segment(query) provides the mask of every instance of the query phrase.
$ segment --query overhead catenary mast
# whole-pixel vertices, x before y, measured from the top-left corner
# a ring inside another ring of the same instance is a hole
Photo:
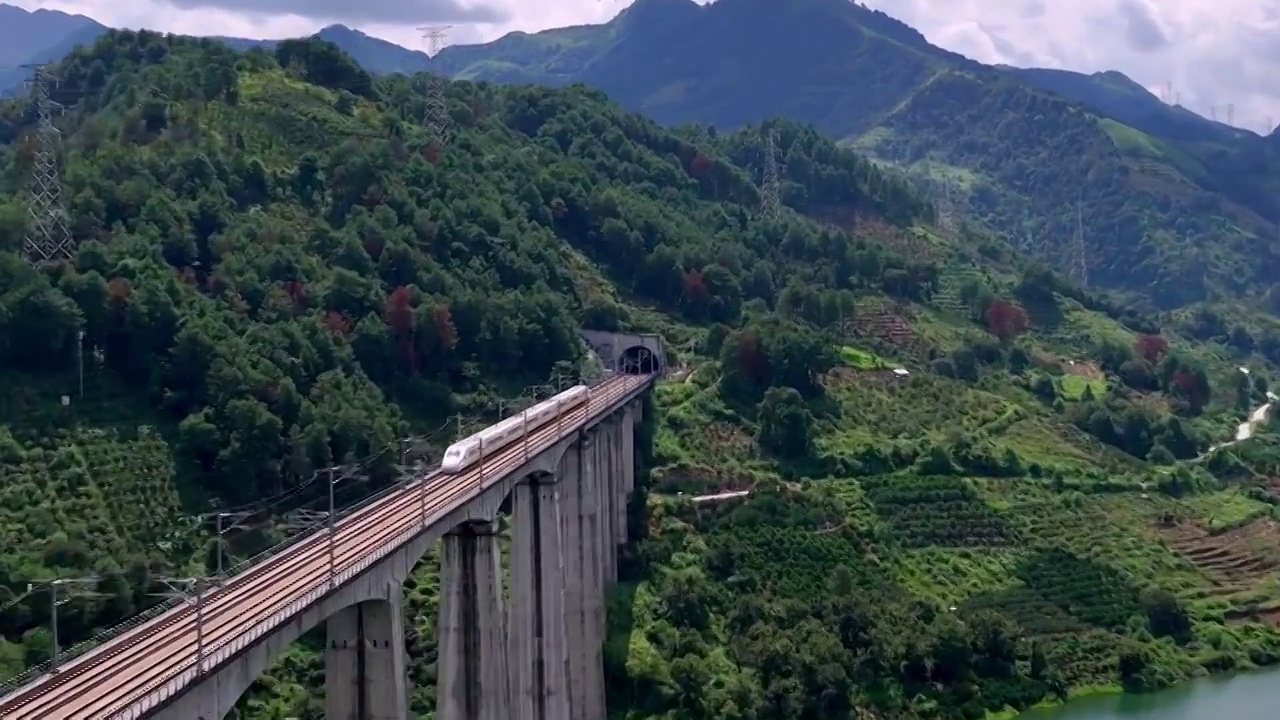
[[[59,152],[61,145],[61,133],[53,122],[53,114],[65,109],[50,98],[50,87],[57,82],[48,65],[26,65],[35,72],[28,84],[36,119],[33,143],[32,171],[26,198],[29,217],[29,227],[24,239],[24,254],[29,262],[34,265],[70,258],[75,249],[69,228],[68,217],[63,201],[59,167]]]
[[[424,116],[424,123],[432,139],[442,147],[447,144],[450,137],[451,125],[447,103],[447,89],[449,80],[440,69],[433,69],[427,75],[426,100],[426,108]],[[434,60],[447,44],[447,33],[454,26],[448,25],[426,26],[418,28],[428,43],[428,56]]]

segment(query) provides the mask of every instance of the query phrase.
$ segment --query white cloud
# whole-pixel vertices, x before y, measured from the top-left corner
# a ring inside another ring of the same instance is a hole
[[[1064,68],[1082,72],[1118,69],[1158,93],[1170,82],[1185,106],[1206,115],[1216,106],[1219,119],[1225,119],[1227,104],[1234,104],[1236,124],[1260,131],[1266,118],[1280,119],[1280,85],[1270,79],[1280,68],[1280,0],[901,0],[862,0],[921,30],[931,41],[984,62]],[[352,11],[344,17],[308,17],[238,13],[215,8],[244,5],[238,0],[8,0],[30,9],[40,6],[86,14],[108,25],[185,33],[261,37],[294,36],[311,32],[330,22],[346,22],[366,32],[412,48],[424,47],[413,25],[449,21],[455,17],[432,17],[424,10],[404,26],[359,22],[369,14]],[[454,42],[475,42],[492,39],[514,29],[531,31],[553,27],[606,21],[627,5],[630,0],[457,0],[455,5],[475,11],[487,8],[510,19],[496,24],[457,26],[450,35]],[[401,0],[402,5],[427,7],[425,0]],[[341,7],[331,2],[316,3],[308,7]],[[179,9],[196,4],[200,9]]]
[[[882,10],[921,30],[930,41],[984,62],[1069,69],[1084,72],[1119,70],[1159,95],[1170,84],[1185,106],[1207,117],[1215,106],[1218,119],[1225,121],[1227,105],[1235,104],[1235,125],[1262,131],[1267,120],[1280,121],[1280,86],[1271,79],[1280,69],[1280,0],[1080,0],[1043,2],[1039,0],[865,0],[866,4]]]

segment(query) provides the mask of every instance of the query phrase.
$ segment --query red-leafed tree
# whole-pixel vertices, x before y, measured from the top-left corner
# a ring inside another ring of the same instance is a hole
[[[411,292],[407,287],[402,286],[394,289],[387,297],[383,313],[383,319],[398,337],[412,334],[414,323],[414,313]]]
[[[1154,365],[1164,357],[1168,349],[1168,341],[1158,334],[1142,334],[1135,342],[1135,350],[1140,357],[1149,364]]]
[[[739,334],[735,340],[734,347],[736,367],[739,374],[754,386],[761,386],[768,382],[770,365],[767,352],[758,333],[753,329],[748,329]]]
[[[117,277],[110,280],[107,285],[107,292],[110,299],[127,299],[132,293],[132,286],[128,279],[121,277]]]
[[[126,279],[121,277],[117,277],[109,281],[107,285],[107,298],[109,307],[114,310],[121,310],[126,307],[133,291],[131,283]]]
[[[713,161],[707,156],[701,153],[697,153],[690,161],[688,171],[690,175],[696,179],[705,179],[709,174],[713,166]]]
[[[322,323],[328,330],[343,338],[348,337],[351,331],[351,325],[348,319],[341,313],[334,311],[329,311],[323,316]]]
[[[300,281],[295,280],[286,282],[284,286],[293,306],[295,312],[305,309],[307,303],[308,297],[305,285]]]
[[[383,311],[383,318],[392,332],[392,336],[398,350],[401,360],[412,374],[418,370],[418,358],[414,338],[415,313],[413,308],[411,291],[405,286],[396,287],[388,296]]]
[[[988,330],[1002,341],[1008,341],[1027,331],[1029,322],[1025,312],[1019,305],[1000,299],[995,299],[988,306],[985,315]]]
[[[1207,377],[1202,370],[1193,370],[1183,367],[1173,372],[1169,379],[1169,385],[1173,387],[1178,394],[1185,398],[1194,411],[1198,412],[1206,406],[1210,400],[1211,390]]]
[[[447,351],[451,350],[456,346],[458,338],[456,328],[454,324],[449,306],[445,304],[436,305],[432,312],[433,322],[441,350]]]
[[[682,278],[682,293],[686,300],[697,303],[705,301],[708,295],[706,284],[702,273],[697,270],[688,270],[683,273]]]

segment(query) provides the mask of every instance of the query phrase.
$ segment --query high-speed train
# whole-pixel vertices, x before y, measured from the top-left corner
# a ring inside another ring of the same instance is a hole
[[[556,418],[563,415],[588,402],[591,390],[585,385],[577,385],[517,414],[449,446],[441,463],[441,472],[445,474],[457,474],[477,463],[482,456],[492,457],[514,442],[520,440],[527,433],[532,434],[547,424],[556,422]]]

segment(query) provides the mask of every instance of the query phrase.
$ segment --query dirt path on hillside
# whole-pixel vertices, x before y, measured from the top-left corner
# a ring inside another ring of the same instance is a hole
[[[1234,438],[1228,441],[1214,445],[1191,462],[1198,462],[1218,450],[1249,439],[1254,435],[1258,427],[1267,420],[1273,404],[1278,398],[1269,391],[1267,394],[1268,402],[1254,409],[1246,419],[1237,428]]]

